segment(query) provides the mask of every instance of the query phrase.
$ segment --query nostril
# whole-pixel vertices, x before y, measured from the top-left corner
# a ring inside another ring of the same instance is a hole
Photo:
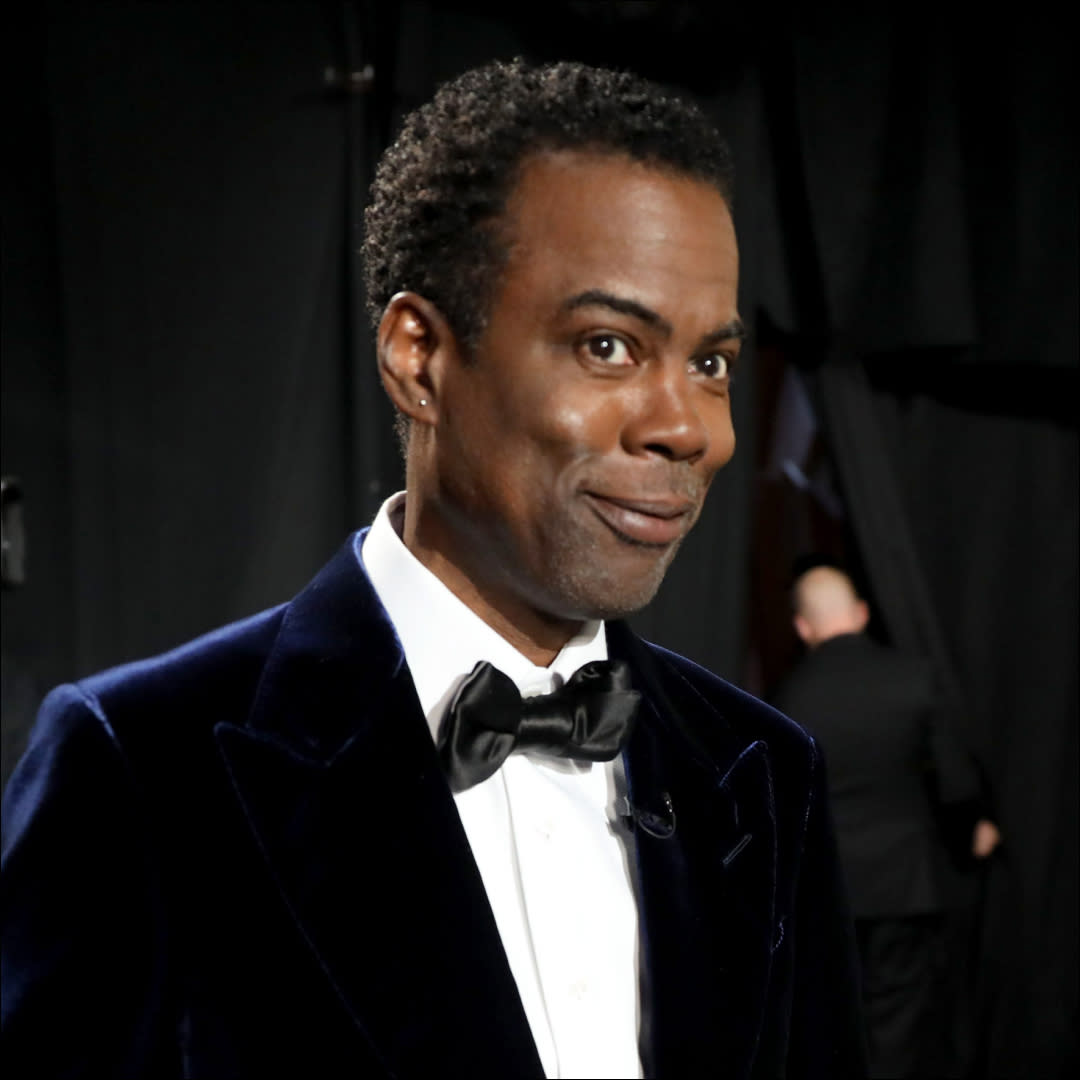
[[[686,460],[695,461],[704,454],[704,445],[689,447],[681,445],[674,440],[650,442],[644,446],[645,451],[662,457],[668,460]]]

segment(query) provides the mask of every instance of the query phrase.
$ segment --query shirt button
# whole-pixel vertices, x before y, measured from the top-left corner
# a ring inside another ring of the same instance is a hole
[[[578,979],[570,985],[568,992],[569,996],[575,1000],[581,1001],[587,995],[589,987],[586,979]]]

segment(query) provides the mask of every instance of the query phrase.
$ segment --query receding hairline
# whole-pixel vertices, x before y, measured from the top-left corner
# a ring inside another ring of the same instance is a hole
[[[488,227],[494,227],[502,244],[513,240],[511,226],[518,208],[516,203],[521,198],[524,182],[530,169],[563,162],[567,164],[611,164],[623,166],[628,174],[633,173],[639,177],[652,175],[669,181],[690,183],[719,196],[733,227],[734,221],[734,210],[729,189],[719,180],[690,168],[649,156],[638,156],[620,147],[597,143],[583,146],[554,144],[531,147],[521,155],[510,175],[510,181],[501,207],[486,223]]]
[[[479,310],[499,261],[490,246],[505,218],[506,201],[525,162],[540,153],[564,150],[621,154],[644,165],[704,182],[719,192],[730,213],[733,207],[734,173],[730,150],[710,117],[693,98],[631,73],[568,61],[536,65],[521,59],[493,61],[465,72],[439,87],[432,99],[407,114],[397,137],[379,159],[365,216],[364,276],[369,312],[376,327],[393,293],[408,288],[436,303],[466,338],[474,339],[483,315]]]
[[[481,227],[487,227],[496,239],[493,252],[497,257],[493,263],[495,287],[489,301],[488,313],[512,258],[517,250],[514,226],[520,210],[524,182],[530,168],[561,160],[569,164],[614,163],[639,176],[657,176],[666,180],[689,183],[716,195],[725,209],[733,229],[734,213],[729,190],[722,182],[697,170],[683,167],[660,158],[636,155],[619,146],[598,142],[585,145],[566,145],[556,142],[544,142],[525,151],[520,157],[510,175],[510,183],[501,206]],[[745,337],[747,332],[742,321],[737,319],[719,328],[713,336],[718,338]],[[460,346],[467,358],[477,342],[459,341]]]

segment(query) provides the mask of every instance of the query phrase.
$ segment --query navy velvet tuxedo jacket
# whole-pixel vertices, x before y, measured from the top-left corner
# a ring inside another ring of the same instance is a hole
[[[57,689],[45,700],[30,745],[4,795],[2,1066],[12,1076],[270,1077],[540,1077],[541,1066],[483,887],[391,625],[358,561],[359,533],[293,601],[161,656]],[[677,826],[668,840],[636,831],[636,869],[641,932],[641,1048],[647,1076],[844,1077],[861,1075],[863,1058],[849,927],[825,800],[821,757],[813,741],[787,718],[688,661],[644,642],[617,622],[608,627],[609,652],[631,662],[644,701],[625,758],[631,801],[645,811],[670,798]]]

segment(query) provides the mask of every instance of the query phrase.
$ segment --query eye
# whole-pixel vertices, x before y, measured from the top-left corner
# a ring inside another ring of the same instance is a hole
[[[711,381],[720,381],[729,376],[731,365],[729,359],[722,354],[714,353],[695,358],[691,362],[691,370],[702,375]]]
[[[612,334],[599,334],[586,339],[583,344],[584,351],[589,359],[612,365],[627,365],[633,363],[627,344],[620,338]]]

